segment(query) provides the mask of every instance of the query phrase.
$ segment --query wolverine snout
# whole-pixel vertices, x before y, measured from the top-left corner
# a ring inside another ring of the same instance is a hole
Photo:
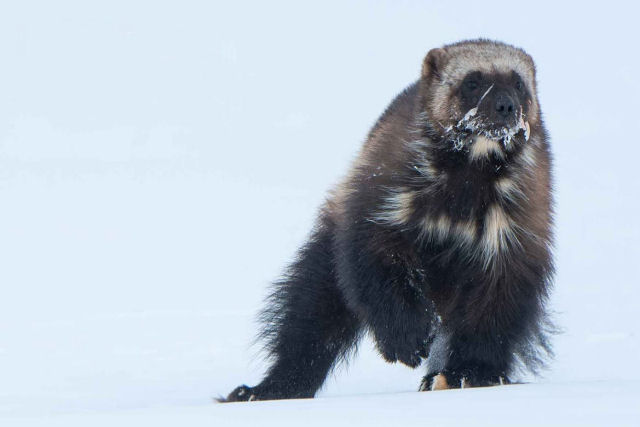
[[[517,123],[517,121],[521,107],[516,97],[511,94],[509,90],[505,88],[501,88],[493,91],[481,105],[481,109],[483,114],[493,126],[490,127],[502,128],[500,127],[509,128],[514,127]]]
[[[512,97],[507,94],[506,92],[502,92],[496,96],[495,105],[495,109],[499,116],[506,118],[513,114],[515,107],[515,103]]]

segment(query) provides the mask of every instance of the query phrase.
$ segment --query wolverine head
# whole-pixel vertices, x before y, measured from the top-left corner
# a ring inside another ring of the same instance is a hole
[[[462,42],[431,50],[424,60],[420,85],[422,110],[436,135],[455,150],[468,149],[471,153],[492,151],[498,153],[511,150],[518,144],[525,143],[529,138],[531,127],[537,123],[539,114],[535,80],[535,67],[532,58],[522,50],[506,44],[484,40]]]

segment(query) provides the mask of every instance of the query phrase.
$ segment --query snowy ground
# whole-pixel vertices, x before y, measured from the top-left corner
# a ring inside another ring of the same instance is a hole
[[[299,426],[303,421],[305,426],[352,426],[356,425],[377,426],[403,425],[456,426],[466,425],[483,426],[532,426],[565,425],[638,426],[638,381],[615,384],[608,382],[536,384],[507,386],[498,388],[460,390],[449,390],[437,393],[405,393],[346,396],[293,401],[259,402],[251,405],[241,404],[220,405],[210,408],[202,406],[149,408],[66,415],[47,418],[24,418],[12,419],[12,427],[38,425],[71,427],[78,426],[144,425],[165,426],[185,425],[194,426]]]
[[[562,3],[473,2],[455,7],[423,2],[275,2],[176,2],[172,5],[129,1],[95,2],[9,2],[0,8],[0,235],[0,425],[300,425],[394,425],[397,421],[409,425],[637,425],[640,414],[640,323],[638,319],[640,236],[637,216],[640,200],[638,117],[640,93],[637,6],[608,1],[606,10]],[[314,401],[216,405],[211,400],[241,383],[257,383],[264,368],[250,343],[256,331],[253,319],[267,288],[305,237],[327,189],[343,175],[372,123],[397,92],[417,77],[422,57],[432,46],[480,35],[504,40],[526,48],[537,61],[541,101],[554,146],[557,211],[557,284],[552,303],[563,332],[556,340],[557,357],[543,377],[530,384],[488,389],[415,393],[422,371],[383,363],[366,340],[348,368],[340,367]]]

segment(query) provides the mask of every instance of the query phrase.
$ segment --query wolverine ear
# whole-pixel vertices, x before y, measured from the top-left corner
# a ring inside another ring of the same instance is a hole
[[[448,57],[447,52],[442,48],[436,48],[429,51],[423,62],[422,70],[422,74],[423,78],[431,79],[433,77],[441,78],[441,72],[443,69]]]

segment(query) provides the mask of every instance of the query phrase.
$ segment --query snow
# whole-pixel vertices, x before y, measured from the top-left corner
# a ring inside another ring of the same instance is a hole
[[[0,202],[0,425],[249,425],[351,425],[355,424],[512,425],[638,425],[640,375],[636,368],[640,349],[639,296],[640,187],[637,172],[640,140],[628,130],[640,105],[639,58],[636,52],[638,5],[612,1],[599,8],[559,3],[470,2],[456,6],[418,2],[183,2],[171,4],[118,0],[99,5],[82,2],[10,2],[0,15]],[[265,368],[252,341],[256,331],[254,318],[267,289],[303,241],[327,190],[344,175],[371,125],[395,95],[418,76],[422,59],[430,47],[480,35],[504,40],[527,49],[537,62],[541,102],[554,147],[558,273],[552,305],[562,332],[555,340],[556,359],[542,378],[524,378],[531,384],[423,393],[415,392],[424,372],[382,362],[367,339],[349,366],[340,366],[315,400],[219,405],[211,401],[242,383],[256,384]],[[532,22],[544,22],[543,33]]]
[[[77,426],[147,425],[162,426],[186,425],[193,426],[299,426],[302,422],[309,427],[368,425],[366,426],[414,425],[457,426],[466,425],[485,426],[596,425],[637,426],[637,391],[640,381],[617,383],[610,382],[515,385],[492,388],[416,393],[376,394],[282,401],[226,404],[208,408],[203,406],[123,410],[92,414],[63,415],[46,419],[25,417],[11,419],[12,426],[35,426],[39,425],[72,427]]]

